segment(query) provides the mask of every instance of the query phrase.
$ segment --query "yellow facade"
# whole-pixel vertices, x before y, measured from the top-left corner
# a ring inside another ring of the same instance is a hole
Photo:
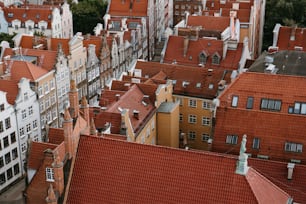
[[[187,141],[190,148],[205,150],[209,150],[210,146],[209,142],[212,136],[212,130],[213,132],[212,123],[213,113],[212,104],[212,100],[205,99],[201,98],[191,97],[178,95],[174,95],[174,99],[180,103],[179,110],[180,108],[179,123],[179,127],[180,133],[185,133],[188,139]],[[183,147],[183,138],[180,138],[180,147]]]

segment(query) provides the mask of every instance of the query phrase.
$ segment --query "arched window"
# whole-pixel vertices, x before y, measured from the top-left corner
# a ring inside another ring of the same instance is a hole
[[[220,57],[218,53],[215,53],[212,58],[212,63],[215,64],[220,64]]]
[[[203,64],[202,65],[206,64],[207,58],[207,56],[205,52],[201,52],[199,55],[199,64]]]

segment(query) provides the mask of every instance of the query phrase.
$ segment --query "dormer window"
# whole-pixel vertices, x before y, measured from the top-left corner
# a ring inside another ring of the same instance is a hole
[[[218,53],[215,53],[212,58],[212,63],[215,64],[220,64],[220,58],[221,58]]]
[[[8,17],[11,18],[15,15],[12,13],[8,13]]]
[[[203,65],[206,64],[207,58],[208,57],[206,53],[205,52],[201,52],[199,56],[199,64]]]
[[[53,182],[54,182],[54,172],[53,168],[48,168],[47,166],[46,171],[46,181]]]

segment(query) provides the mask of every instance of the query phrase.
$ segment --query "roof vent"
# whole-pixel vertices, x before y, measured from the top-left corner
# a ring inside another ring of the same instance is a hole
[[[191,82],[183,81],[182,83],[182,87],[186,88],[190,83]]]
[[[137,118],[135,119],[139,120],[139,111],[135,110],[133,110],[133,114],[134,118]]]
[[[116,94],[115,97],[116,97],[116,101],[118,101],[120,98],[120,94]]]

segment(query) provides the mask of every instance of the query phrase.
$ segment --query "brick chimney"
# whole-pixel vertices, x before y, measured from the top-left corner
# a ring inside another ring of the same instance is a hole
[[[78,116],[79,112],[79,106],[78,91],[76,87],[76,84],[74,80],[71,80],[70,83],[69,99],[70,105],[70,110],[71,116],[72,118],[76,118]]]
[[[97,135],[97,131],[95,125],[94,119],[92,118],[91,117],[90,130],[90,135],[98,136]]]
[[[64,130],[64,136],[65,150],[67,154],[68,152],[69,158],[70,160],[72,156],[74,151],[73,150],[74,145],[73,144],[73,121],[71,117],[68,109],[66,107],[64,114],[63,128]]]
[[[87,123],[87,126],[91,125],[90,124],[89,108],[88,102],[85,96],[83,96],[81,101],[81,105],[80,109],[83,114],[83,116]]]
[[[49,204],[56,204],[58,203],[57,200],[55,193],[53,189],[53,187],[51,183],[50,184],[50,185],[48,189],[48,194],[46,198],[46,203]]]
[[[59,155],[57,151],[56,150],[53,154],[53,161],[52,165],[54,173],[54,181],[55,189],[59,192],[60,196],[63,192],[64,190],[64,178],[63,163],[60,159]]]
[[[245,135],[243,135],[243,137],[240,148],[239,160],[238,160],[236,168],[236,174],[245,175],[246,175],[247,172],[249,167],[248,168],[248,163],[247,158],[248,160],[248,155],[244,152],[246,152],[246,146],[247,138],[246,140],[247,136]]]

